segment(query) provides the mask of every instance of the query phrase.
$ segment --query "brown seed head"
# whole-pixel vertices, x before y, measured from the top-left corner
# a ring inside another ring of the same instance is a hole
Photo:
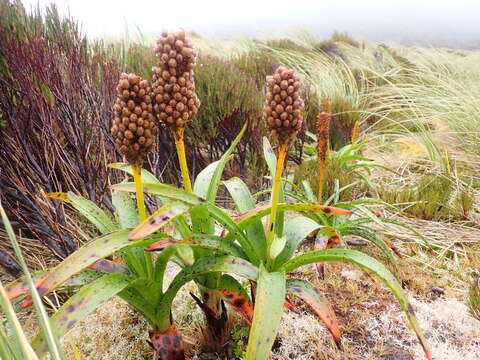
[[[195,84],[193,74],[193,70],[196,64],[197,53],[193,48],[191,42],[185,37],[185,33],[183,30],[176,34],[169,33],[164,31],[158,40],[155,50],[159,60],[158,65],[152,70],[154,71],[152,88],[153,92],[151,98],[155,100],[156,105],[154,111],[157,118],[174,131],[180,128],[185,127],[187,122],[196,114],[200,105],[200,102],[195,92]]]
[[[278,136],[281,143],[291,138],[302,128],[303,122],[303,118],[301,114],[304,108],[304,103],[299,95],[300,83],[299,78],[294,74],[293,70],[280,66],[275,71],[273,75],[267,77],[267,88],[266,101],[264,105],[264,116],[266,120],[268,129],[270,130],[271,136]]]
[[[124,155],[129,163],[134,164],[142,164],[153,145],[157,128],[153,122],[148,123],[149,132],[148,137],[145,135],[146,123],[144,119],[152,116],[151,111],[146,104],[151,102],[150,96],[152,89],[147,81],[134,74],[127,74],[123,73],[120,77],[119,84],[117,88],[117,99],[113,108],[114,110],[115,118],[112,123],[111,133],[115,138],[116,144]],[[144,136],[143,141],[141,136]]]
[[[331,104],[328,98],[324,97],[322,100],[322,107],[323,111],[318,115],[317,120],[317,149],[319,161],[324,164],[326,160],[326,156],[328,148],[329,134],[330,123],[331,117],[330,110],[331,112]]]

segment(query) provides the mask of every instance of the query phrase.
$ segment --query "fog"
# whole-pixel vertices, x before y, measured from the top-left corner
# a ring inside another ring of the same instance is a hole
[[[155,35],[163,28],[172,29],[184,28],[205,34],[223,37],[244,35],[259,36],[266,34],[280,35],[300,31],[309,31],[325,39],[335,30],[345,32],[357,38],[385,41],[392,41],[410,45],[416,44],[458,47],[480,47],[480,1],[472,0],[447,1],[443,0],[404,0],[400,1],[378,0],[321,0],[317,1],[297,0],[286,1],[260,0],[221,1],[215,0],[192,1],[188,0],[142,0],[136,1],[112,0],[39,0],[41,7],[54,2],[62,14],[69,14],[81,22],[83,30],[91,37],[112,37],[138,34]],[[34,0],[22,0],[28,10],[38,2]]]

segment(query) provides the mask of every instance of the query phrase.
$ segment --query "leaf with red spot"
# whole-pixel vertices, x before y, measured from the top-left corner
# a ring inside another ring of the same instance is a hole
[[[129,240],[138,240],[143,238],[155,232],[176,218],[184,214],[192,207],[182,202],[175,202],[166,204],[159,209],[150,216],[131,232],[129,236]]]
[[[281,211],[311,212],[322,214],[337,215],[348,215],[352,214],[352,211],[344,209],[329,206],[325,206],[316,204],[300,203],[278,203],[278,210]],[[238,216],[235,219],[238,223],[240,227],[244,228],[254,222],[261,218],[270,214],[271,210],[271,205],[264,205],[256,208]]]
[[[67,332],[79,321],[83,319],[103,304],[128,286],[131,280],[128,276],[121,274],[108,274],[81,288],[78,293],[69,298],[55,314],[50,318],[50,322],[57,336],[62,336]],[[39,332],[32,341],[32,348],[40,355],[44,354],[48,349],[47,345],[42,335]]]
[[[104,259],[100,259],[93,263],[90,267],[90,269],[105,273],[116,273],[129,274],[129,270],[124,266],[117,263],[117,262]]]
[[[307,281],[299,279],[287,279],[287,292],[296,296],[297,296],[307,303],[315,312],[323,322],[331,334],[338,348],[341,348],[341,336],[338,321],[332,307],[326,298],[317,288]]]
[[[149,331],[150,343],[156,354],[162,360],[185,360],[184,353],[182,335],[177,331],[174,325],[171,325],[165,332],[161,332],[152,330]]]

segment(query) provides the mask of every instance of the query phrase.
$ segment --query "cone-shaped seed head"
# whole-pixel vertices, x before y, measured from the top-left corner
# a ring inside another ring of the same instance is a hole
[[[292,72],[294,71],[281,66],[276,69],[273,75],[267,77],[267,88],[266,101],[264,107],[264,117],[266,118],[267,126],[271,133],[271,136],[278,136],[280,141],[283,142],[294,135],[302,128],[303,120],[302,112],[304,108],[304,103],[299,94],[301,84],[298,77]]]
[[[318,115],[317,120],[317,146],[318,158],[320,162],[324,164],[326,160],[326,156],[328,145],[329,135],[329,131],[331,115],[330,113],[331,109],[331,105],[329,100],[326,97],[322,99],[322,112]]]
[[[159,60],[158,66],[153,68],[153,81],[152,88],[153,92],[152,96],[155,102],[154,111],[159,120],[169,127],[174,131],[185,126],[188,121],[197,113],[200,103],[195,91],[195,85],[193,71],[196,64],[197,52],[193,49],[192,44],[185,36],[185,32],[181,31],[176,34],[168,33],[164,31],[158,40],[155,50]]]
[[[156,121],[153,115],[153,107],[151,93],[152,91],[148,81],[144,80],[135,74],[127,74],[123,73],[120,77],[119,83],[117,87],[117,99],[114,106],[115,117],[111,129],[111,133],[115,138],[116,144],[124,155],[129,163],[134,164],[142,164],[150,150],[152,149],[157,131]]]

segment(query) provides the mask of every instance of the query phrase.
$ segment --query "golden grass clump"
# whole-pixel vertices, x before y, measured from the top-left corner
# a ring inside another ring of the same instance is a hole
[[[136,75],[123,73],[120,78],[117,88],[117,99],[114,106],[115,117],[111,129],[111,133],[115,138],[116,144],[124,155],[129,163],[134,164],[142,164],[154,144],[157,127],[152,111],[151,87],[147,81]]]
[[[158,66],[153,68],[153,96],[155,100],[154,110],[157,117],[166,125],[175,131],[179,128],[184,128],[187,122],[197,113],[200,103],[195,91],[195,85],[193,71],[196,64],[197,52],[193,48],[192,43],[187,39],[183,30],[175,34],[164,31],[158,40],[155,52],[159,59]]]
[[[302,128],[303,120],[302,112],[304,108],[304,102],[299,94],[301,84],[298,77],[294,74],[293,70],[287,68],[283,66],[279,66],[275,71],[273,75],[267,77],[267,88],[266,101],[264,107],[264,115],[267,122],[267,126],[270,131],[272,137],[278,136],[281,143],[290,138]]]

